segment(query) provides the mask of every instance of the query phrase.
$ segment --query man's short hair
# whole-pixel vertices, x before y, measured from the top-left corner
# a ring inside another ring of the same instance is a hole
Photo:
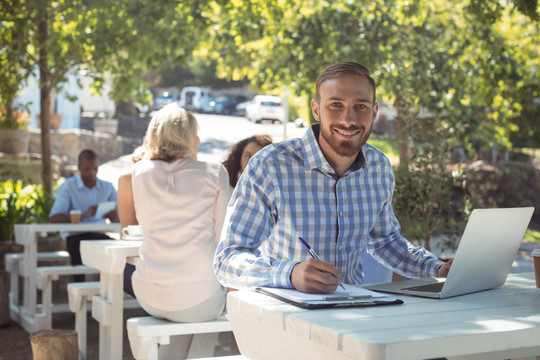
[[[89,149],[84,149],[79,153],[78,160],[79,164],[83,159],[88,160],[97,160],[97,155],[93,150]]]
[[[377,102],[376,101],[376,87],[374,79],[371,77],[369,69],[363,65],[355,62],[340,62],[331,65],[324,69],[318,76],[316,82],[316,91],[315,98],[318,103],[320,102],[320,87],[323,82],[327,80],[339,77],[345,75],[356,75],[365,77],[369,82],[373,89],[373,103]]]

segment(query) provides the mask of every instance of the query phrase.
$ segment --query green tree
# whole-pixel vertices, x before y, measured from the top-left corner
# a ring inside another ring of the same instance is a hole
[[[113,92],[111,96],[116,99],[129,99],[134,92],[142,94],[141,87],[145,87],[142,75],[146,69],[161,67],[168,63],[175,63],[184,61],[198,41],[198,34],[206,29],[208,22],[205,15],[212,3],[193,0],[179,2],[171,0],[62,0],[55,1],[40,0],[5,0],[0,3],[0,38],[6,42],[2,44],[2,63],[9,62],[8,76],[0,77],[3,101],[5,96],[8,101],[11,93],[20,86],[18,75],[28,76],[32,71],[38,72],[41,103],[41,141],[43,164],[43,182],[48,193],[52,192],[51,156],[49,134],[50,97],[52,92],[60,88],[70,72],[85,69],[95,80],[95,86],[99,91],[103,83],[104,74],[108,73],[113,76]],[[14,72],[15,63],[27,71]]]
[[[298,93],[305,92],[311,99],[317,74],[327,65],[339,61],[358,61],[370,67],[378,84],[378,99],[392,102],[397,110],[397,133],[400,151],[400,174],[428,178],[431,185],[414,198],[407,198],[407,188],[399,187],[395,190],[404,201],[419,201],[414,213],[422,219],[427,218],[423,239],[438,226],[444,199],[436,194],[442,191],[450,194],[452,183],[445,165],[452,161],[453,151],[459,144],[466,144],[469,150],[471,141],[480,141],[488,146],[498,144],[509,146],[508,137],[514,126],[510,121],[520,108],[514,94],[521,87],[520,80],[526,77],[533,82],[539,78],[529,75],[538,70],[538,31],[533,21],[536,10],[525,15],[513,7],[520,0],[510,3],[494,0],[479,2],[465,0],[450,2],[441,0],[309,1],[292,0],[272,1],[253,1],[247,2],[232,1],[213,19],[218,25],[210,29],[210,39],[207,46],[219,61],[218,74],[232,78],[249,77],[255,87],[264,90],[288,86]],[[529,42],[516,40],[512,34],[516,29],[532,38]]]

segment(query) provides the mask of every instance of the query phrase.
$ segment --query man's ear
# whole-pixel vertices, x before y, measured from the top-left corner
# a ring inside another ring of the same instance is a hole
[[[319,112],[320,110],[319,105],[315,99],[312,99],[311,103],[312,113],[316,121],[319,121],[320,117],[319,116]]]
[[[375,103],[373,107],[373,120],[371,121],[375,122],[375,120],[376,120],[379,108],[379,106],[378,102],[375,102]]]

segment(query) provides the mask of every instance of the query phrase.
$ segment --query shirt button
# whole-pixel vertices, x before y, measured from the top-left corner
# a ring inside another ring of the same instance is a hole
[[[342,251],[342,246],[341,245],[338,247],[340,251],[341,249]]]
[[[340,216],[343,216],[343,212],[341,210],[339,213]]]

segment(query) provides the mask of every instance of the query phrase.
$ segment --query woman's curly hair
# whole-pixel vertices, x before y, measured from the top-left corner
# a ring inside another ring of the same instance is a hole
[[[228,172],[231,187],[235,187],[237,183],[241,168],[241,157],[245,147],[252,142],[256,143],[262,148],[272,143],[271,137],[267,135],[262,134],[260,135],[255,135],[248,138],[242,140],[235,144],[231,149],[226,159],[223,163]]]

